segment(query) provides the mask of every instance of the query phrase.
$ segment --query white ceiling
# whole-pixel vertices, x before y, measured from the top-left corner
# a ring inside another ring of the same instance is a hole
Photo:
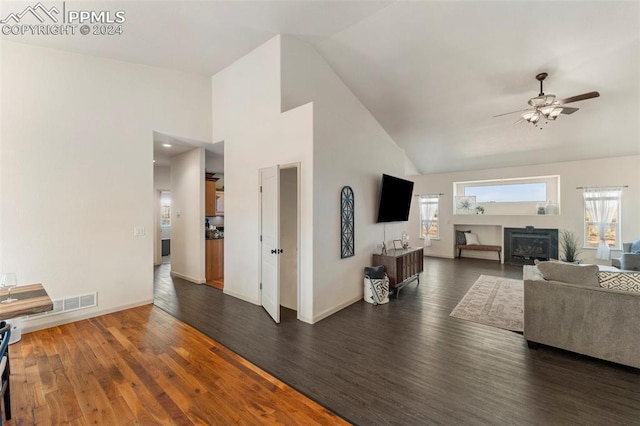
[[[640,153],[640,1],[390,1],[242,1],[124,1],[67,2],[67,8],[95,10],[125,10],[127,19],[122,37],[30,37],[21,41],[92,55],[210,75],[214,74],[278,33],[288,34],[312,43],[422,173],[477,169]],[[526,108],[528,99],[538,94],[539,85],[534,76],[541,71],[549,72],[544,91],[562,98],[596,90],[602,97],[572,104],[581,110],[571,116],[563,115],[540,130],[524,122],[514,125],[518,114],[493,119],[493,115]],[[2,18],[9,12],[18,12],[34,2],[2,2]]]

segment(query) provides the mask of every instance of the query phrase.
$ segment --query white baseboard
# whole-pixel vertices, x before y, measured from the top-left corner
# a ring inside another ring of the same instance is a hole
[[[353,299],[335,307],[321,313],[313,317],[313,322],[310,323],[313,324],[339,311],[363,299],[363,296],[360,296]]]
[[[173,271],[171,271],[170,276],[179,278],[198,284],[203,284],[207,281],[205,279],[197,278],[186,275]]]
[[[435,253],[433,254],[425,254],[424,257],[445,258],[443,259],[453,259],[457,256],[452,255],[440,254]]]
[[[153,299],[151,299],[111,308],[107,309],[97,310],[90,309],[72,312],[68,314],[59,314],[50,316],[45,316],[29,318],[23,318],[23,324],[22,333],[27,333],[66,324],[104,315],[133,308],[141,306],[148,305],[153,303]]]
[[[248,298],[245,295],[231,291],[225,288],[223,291],[224,294],[234,297],[252,304],[260,306],[261,304],[259,300],[256,300]]]

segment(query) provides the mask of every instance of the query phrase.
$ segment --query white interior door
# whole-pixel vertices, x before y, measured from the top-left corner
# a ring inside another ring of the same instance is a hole
[[[280,290],[279,279],[280,274],[279,219],[280,178],[279,165],[270,168],[260,169],[261,203],[261,304],[277,324],[280,322]]]

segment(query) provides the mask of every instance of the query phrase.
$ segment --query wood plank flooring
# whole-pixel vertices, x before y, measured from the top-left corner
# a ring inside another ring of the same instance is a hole
[[[390,304],[375,306],[360,301],[312,326],[296,320],[294,311],[282,309],[282,324],[275,325],[260,307],[226,296],[220,290],[168,277],[168,270],[164,265],[156,270],[156,304],[346,419],[358,424],[584,425],[640,424],[640,371],[547,347],[530,350],[520,334],[449,317],[451,311],[481,274],[522,279],[522,268],[484,260],[426,258],[420,285],[410,284]]]
[[[8,425],[37,425],[88,424],[111,425],[269,424],[347,424],[338,417],[193,328],[177,320],[157,307],[150,305],[23,335],[21,341],[10,346],[11,368],[11,391],[13,415]]]

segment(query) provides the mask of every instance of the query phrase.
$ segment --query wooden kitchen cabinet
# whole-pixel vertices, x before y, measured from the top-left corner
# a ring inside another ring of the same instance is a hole
[[[224,279],[224,238],[219,238],[217,239],[210,239],[206,240],[205,251],[205,277],[207,281]]]
[[[211,180],[207,179],[205,182],[205,216],[209,217],[216,216],[216,180]]]
[[[215,207],[216,215],[219,216],[224,216],[224,191],[219,189],[216,192],[216,198]]]

